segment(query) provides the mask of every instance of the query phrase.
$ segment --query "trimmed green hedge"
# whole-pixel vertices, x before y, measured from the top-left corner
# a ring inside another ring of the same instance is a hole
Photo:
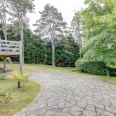
[[[86,73],[97,75],[101,75],[106,76],[107,74],[107,70],[110,76],[116,76],[116,66],[107,65],[102,61],[87,61],[83,59],[80,59],[76,61],[75,66],[76,64],[76,69],[81,72]]]
[[[77,60],[76,65],[77,70],[81,71],[82,72],[96,75],[105,75],[106,77],[107,73],[106,66],[104,62],[100,61],[84,61],[80,59],[81,60]]]

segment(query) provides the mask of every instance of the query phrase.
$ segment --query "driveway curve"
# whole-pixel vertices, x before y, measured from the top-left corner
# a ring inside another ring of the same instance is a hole
[[[116,116],[116,85],[105,82],[97,78],[86,77],[72,74],[70,74],[59,72],[49,71],[51,72],[47,72],[33,73],[31,77],[30,76],[30,80],[34,81],[43,85],[43,91],[31,105],[22,111],[20,112],[19,116]]]

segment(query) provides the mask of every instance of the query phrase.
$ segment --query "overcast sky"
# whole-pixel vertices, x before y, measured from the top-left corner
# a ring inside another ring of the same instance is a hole
[[[59,10],[57,11],[61,12],[64,20],[65,21],[68,23],[69,26],[72,19],[73,15],[74,17],[74,12],[79,10],[84,6],[83,3],[84,0],[35,0],[35,12],[37,13],[32,14],[28,14],[28,16],[30,19],[30,25],[31,29],[34,29],[34,27],[32,27],[32,23],[33,24],[35,23],[38,18],[39,20],[40,14],[39,16],[39,11],[43,11],[45,5],[50,3],[50,4],[54,6]]]

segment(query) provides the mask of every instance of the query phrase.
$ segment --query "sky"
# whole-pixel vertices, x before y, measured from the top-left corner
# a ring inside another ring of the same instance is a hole
[[[40,18],[39,11],[43,11],[44,10],[44,6],[47,4],[50,4],[58,9],[59,12],[61,12],[64,20],[65,21],[69,24],[67,25],[70,25],[70,23],[74,15],[74,13],[81,9],[81,8],[85,6],[83,4],[84,0],[36,0],[34,1],[35,7],[35,13],[33,14],[28,14],[28,16],[30,19],[30,27],[33,31],[34,27],[32,26],[36,21],[36,20]]]

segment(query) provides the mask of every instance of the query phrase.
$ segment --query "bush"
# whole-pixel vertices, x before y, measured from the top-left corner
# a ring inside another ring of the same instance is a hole
[[[19,72],[15,72],[14,74],[13,72],[13,77],[8,77],[10,78],[17,81],[17,88],[21,88],[20,83],[22,82],[20,81],[27,82],[28,80],[28,76],[30,75],[26,74],[23,74]]]
[[[4,92],[0,92],[0,103],[5,103],[3,104],[8,103],[11,101],[12,97],[11,96],[11,92],[3,91]]]
[[[106,67],[108,71],[110,76],[116,76],[116,66],[108,65],[106,65]]]
[[[7,78],[8,77],[4,74],[0,74],[0,80],[6,80]]]
[[[77,70],[82,72],[96,75],[102,75],[106,76],[107,74],[106,66],[104,62],[100,61],[87,61],[82,59],[78,59],[80,60],[77,60],[75,65],[76,65]]]
[[[87,61],[83,59],[78,59],[75,64],[77,70],[83,72],[83,66],[82,68],[83,64]]]

